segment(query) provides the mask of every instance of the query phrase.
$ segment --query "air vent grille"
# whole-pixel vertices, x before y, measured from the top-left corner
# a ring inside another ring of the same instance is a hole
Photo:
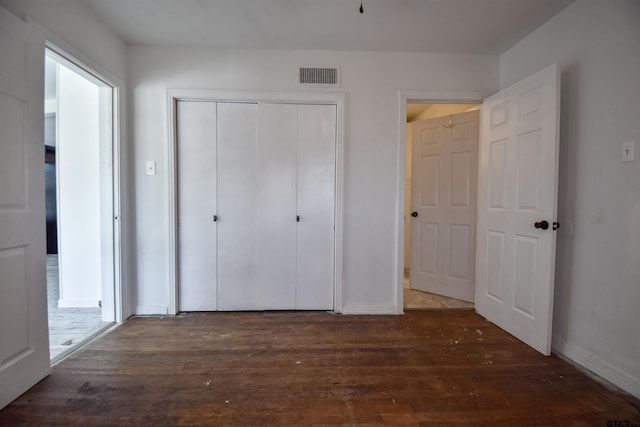
[[[299,67],[299,83],[301,84],[338,86],[338,72],[337,68],[325,67]]]

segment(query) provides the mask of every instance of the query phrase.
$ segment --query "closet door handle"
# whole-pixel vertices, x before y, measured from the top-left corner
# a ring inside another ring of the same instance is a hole
[[[411,213],[411,216],[415,218],[418,217],[418,213],[415,211]]]
[[[300,217],[298,214],[296,217],[296,222],[300,222]]]
[[[218,221],[218,217],[217,215],[213,215],[213,221],[216,222]]]

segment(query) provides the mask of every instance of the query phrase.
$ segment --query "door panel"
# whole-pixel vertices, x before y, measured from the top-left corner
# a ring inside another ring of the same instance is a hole
[[[44,120],[43,105],[44,83],[44,41],[35,30],[0,7],[0,26],[2,33],[0,44],[0,184],[0,280],[0,379],[0,408],[5,406],[48,374],[50,370],[48,337],[45,262],[44,149],[43,132]]]
[[[480,170],[478,187],[477,280],[476,306],[479,313],[544,354],[550,354],[556,236],[551,225],[556,218],[559,126],[559,69],[553,65],[503,90],[484,101],[480,157]],[[550,225],[548,230],[535,228],[534,223],[547,220]]]
[[[473,300],[474,290],[475,222],[478,130],[479,120],[477,111],[412,123],[413,147],[412,209],[418,216],[413,219],[410,279],[411,288],[469,301]]]
[[[464,224],[457,225],[455,224],[450,226],[449,233],[450,238],[449,271],[451,278],[466,281],[470,280],[470,274],[471,270],[469,265],[471,241],[473,236],[470,232],[471,226]]]
[[[260,309],[295,309],[296,282],[296,165],[297,125],[297,105],[287,104],[258,104],[257,136],[258,134],[256,165],[257,179],[256,254],[256,278]]]
[[[258,178],[256,144],[257,104],[241,103],[218,103],[217,109],[218,173],[218,306],[218,310],[241,310],[260,309],[261,295],[257,285],[256,234],[258,207],[258,199],[256,182]]]
[[[334,298],[334,230],[336,107],[331,105],[299,105],[298,110],[297,192],[297,210],[300,220],[297,225],[297,271],[296,308],[306,310],[332,310]]]
[[[438,178],[440,174],[439,171],[440,155],[426,155],[421,158],[420,165],[420,182],[419,180],[420,189],[419,206],[424,208],[427,207],[438,207],[438,198],[439,182]]]
[[[178,177],[178,205],[179,251],[180,266],[179,271],[179,311],[217,310],[217,222],[213,222],[213,216],[217,215],[216,150],[216,102],[195,102],[181,101],[177,103]]]
[[[438,223],[431,223],[421,222],[419,227],[420,233],[418,240],[420,243],[420,255],[419,272],[422,274],[431,275],[434,281],[437,279],[439,271],[438,267],[439,265],[438,259],[439,227]]]

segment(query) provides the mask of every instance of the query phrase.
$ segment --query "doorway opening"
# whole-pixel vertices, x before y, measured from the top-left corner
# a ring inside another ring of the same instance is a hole
[[[406,160],[404,189],[405,195],[403,289],[403,304],[405,309],[473,309],[473,275],[475,251],[475,202],[480,103],[433,103],[409,101],[406,106]]]
[[[114,126],[115,88],[80,64],[47,47],[45,58],[45,167],[47,251],[47,288],[50,355],[53,364],[113,324],[115,320],[116,294],[114,235]]]

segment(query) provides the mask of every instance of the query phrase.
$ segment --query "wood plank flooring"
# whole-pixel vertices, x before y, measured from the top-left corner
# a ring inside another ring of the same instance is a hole
[[[403,316],[344,316],[317,312],[195,313],[173,317],[132,319],[55,366],[51,375],[0,412],[0,426],[38,425],[75,425],[92,426],[115,425],[155,426],[170,425],[307,425],[414,425],[607,426],[610,420],[628,420],[630,425],[640,425],[640,401],[618,391],[611,390],[554,356],[545,358],[471,311],[432,311],[412,311]]]

